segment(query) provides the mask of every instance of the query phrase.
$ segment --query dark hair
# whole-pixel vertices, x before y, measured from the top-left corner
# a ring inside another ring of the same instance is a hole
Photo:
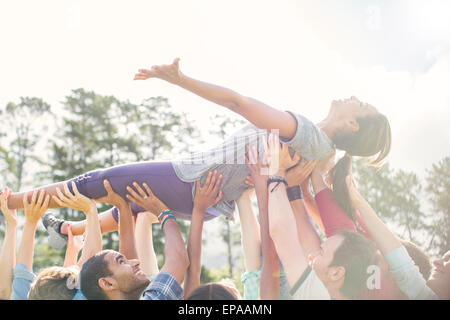
[[[337,248],[330,266],[343,266],[345,269],[345,279],[340,291],[344,296],[353,299],[366,288],[366,284],[368,276],[368,267],[372,265],[378,265],[377,249],[374,243],[362,235],[358,233],[346,230],[340,230],[335,234],[342,236],[344,240],[341,245]]]
[[[432,266],[430,258],[423,250],[413,243],[409,241],[400,239],[402,240],[400,240],[402,244],[406,249],[409,255],[414,262],[416,266],[418,266],[419,270],[426,281],[430,277],[432,268]]]
[[[356,211],[350,199],[349,191],[346,182],[346,176],[351,175],[352,163],[352,158],[346,155],[339,160],[331,170],[330,174],[331,178],[332,188],[334,200],[338,203],[339,206],[355,223],[357,226],[356,215]]]
[[[46,268],[38,275],[31,285],[28,295],[28,300],[72,300],[75,295],[77,290],[74,286],[70,288],[70,284],[74,284],[78,275],[75,271],[69,268],[59,267],[55,266],[55,267]]]
[[[236,300],[236,297],[228,290],[221,284],[217,283],[208,283],[198,287],[194,290],[192,292],[186,300]]]
[[[378,113],[356,118],[359,126],[359,130],[355,132],[340,132],[333,137],[333,141],[337,149],[343,150],[353,156],[358,156],[367,157],[372,156],[378,153],[378,157],[369,164],[375,166],[379,166],[389,153],[391,145],[391,129],[387,118],[383,114]]]
[[[108,266],[108,262],[106,261],[105,257],[109,250],[104,250],[87,260],[82,266],[80,273],[80,288],[84,296],[89,300],[108,300],[108,297],[98,283],[99,279],[113,275]]]

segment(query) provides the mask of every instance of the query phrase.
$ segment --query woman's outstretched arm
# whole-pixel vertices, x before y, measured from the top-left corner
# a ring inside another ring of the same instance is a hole
[[[255,99],[244,96],[230,89],[191,78],[182,73],[179,68],[179,57],[171,64],[154,66],[150,69],[139,69],[137,74],[135,75],[134,80],[145,80],[151,78],[158,78],[179,86],[205,99],[225,107],[239,114],[259,128],[268,130],[275,129],[280,130],[279,135],[286,139],[292,139],[296,131],[297,124],[295,118],[287,112],[281,111],[271,107]]]

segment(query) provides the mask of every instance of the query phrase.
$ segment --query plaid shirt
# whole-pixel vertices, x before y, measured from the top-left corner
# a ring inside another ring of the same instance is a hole
[[[241,281],[243,285],[244,289],[244,295],[243,300],[259,300],[259,293],[261,272],[261,268],[254,270],[244,273],[241,277]],[[289,292],[289,285],[284,271],[280,270],[280,300],[292,300],[292,297]]]
[[[255,269],[257,270],[252,270],[248,272],[245,272],[241,277],[241,281],[243,285],[244,289],[244,300],[258,300],[259,298],[259,291],[260,283],[261,269]]]
[[[166,272],[159,272],[152,281],[143,294],[142,300],[179,300],[183,299],[184,294],[183,290],[174,277],[170,274]]]

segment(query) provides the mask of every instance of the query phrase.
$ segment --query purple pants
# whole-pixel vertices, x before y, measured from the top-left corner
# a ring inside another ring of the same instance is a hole
[[[114,191],[127,200],[126,196],[127,192],[126,187],[131,186],[133,182],[137,182],[141,186],[144,181],[151,189],[153,193],[171,209],[176,217],[186,220],[191,220],[193,206],[192,189],[192,184],[181,181],[177,176],[170,162],[139,162],[107,168],[107,169],[92,171],[72,179],[75,183],[80,193],[92,199],[103,197],[107,195],[103,182],[106,178],[109,181]],[[205,220],[209,220],[219,215],[214,209],[210,208],[205,216]],[[146,210],[132,203],[131,208],[134,215]],[[118,221],[118,210],[114,209],[112,214],[115,220]],[[69,182],[69,189],[72,189]]]

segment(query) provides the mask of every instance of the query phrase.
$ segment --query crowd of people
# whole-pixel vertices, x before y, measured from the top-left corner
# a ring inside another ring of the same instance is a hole
[[[173,63],[139,70],[134,79],[160,78],[243,115],[250,123],[215,149],[170,162],[141,162],[92,171],[75,178],[26,192],[14,193],[5,187],[0,194],[1,210],[6,220],[6,230],[0,257],[0,298],[19,300],[138,300],[185,300],[290,299],[298,300],[323,299],[450,299],[450,251],[432,263],[428,255],[411,242],[400,239],[390,231],[359,192],[352,177],[352,158],[377,156],[371,163],[378,166],[389,153],[391,142],[390,128],[387,119],[372,106],[355,98],[333,101],[328,116],[317,125],[296,113],[280,111],[228,89],[196,80],[181,73],[178,58]],[[242,297],[231,280],[200,284],[203,223],[220,215],[232,219],[236,204],[239,212],[245,271],[241,278],[244,290]],[[37,276],[33,272],[34,241],[37,224],[41,219],[49,234],[49,244],[60,249],[66,246],[64,265],[44,269]],[[159,268],[152,240],[152,224],[159,224],[164,236],[164,264]],[[48,208],[71,208],[84,213],[85,219],[81,221],[66,221],[46,212]],[[115,230],[119,235],[119,251],[102,250],[102,235]],[[16,254],[17,209],[24,209],[25,219],[21,240]],[[190,220],[190,229],[186,245],[176,219]],[[99,214],[95,205],[100,201],[114,207]],[[345,150],[345,155],[335,163],[335,149]],[[259,210],[256,214],[250,197],[255,193]]]

